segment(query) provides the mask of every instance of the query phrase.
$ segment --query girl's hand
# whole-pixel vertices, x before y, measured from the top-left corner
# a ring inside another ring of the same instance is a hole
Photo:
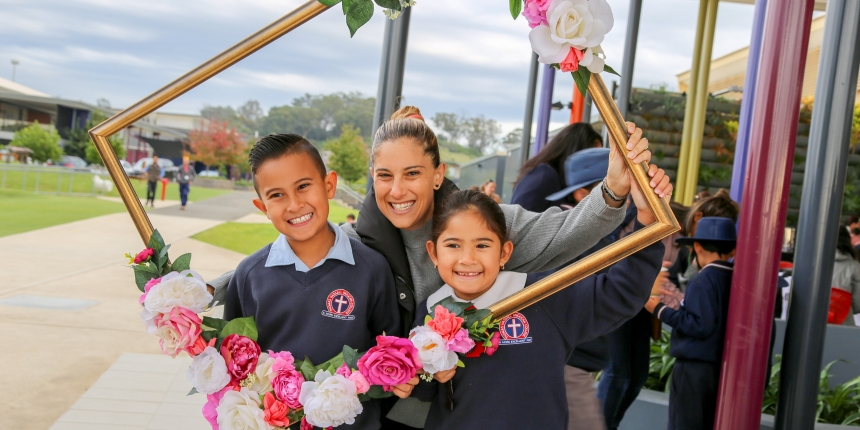
[[[456,372],[456,368],[444,371],[435,372],[434,379],[441,383],[445,383],[452,379]]]
[[[415,376],[406,383],[393,386],[391,391],[400,398],[406,398],[410,396],[414,388],[419,382],[419,377]]]
[[[653,312],[656,307],[660,302],[660,298],[659,297],[651,296],[647,302],[646,303],[644,307],[649,313],[653,313]]]

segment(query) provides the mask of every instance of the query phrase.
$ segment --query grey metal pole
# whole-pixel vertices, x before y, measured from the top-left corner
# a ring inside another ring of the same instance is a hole
[[[496,176],[494,180],[496,184],[496,193],[502,198],[504,191],[504,180],[506,167],[507,155],[501,155],[497,153],[496,159],[497,161],[496,172]]]
[[[380,63],[378,84],[377,89],[377,94],[375,102],[374,115],[371,133],[372,140],[378,128],[385,120],[384,110],[384,102],[386,98],[386,86],[388,70],[388,66],[390,59],[390,43],[391,35],[393,31],[394,21],[390,20],[386,20],[384,33],[383,46]]]
[[[640,18],[641,14],[642,0],[630,0],[630,4],[625,39],[624,52],[618,96],[618,104],[619,110],[623,118],[627,119],[630,96],[632,89],[632,81],[638,37]]]
[[[581,122],[590,124],[591,122],[592,99],[590,93],[586,92],[585,99],[585,105],[583,110]]]
[[[849,144],[860,56],[855,48],[860,41],[860,2],[853,0],[829,0],[826,11],[828,18],[825,25],[815,96],[816,101],[811,124],[805,171],[815,173],[807,175],[803,186],[789,314],[784,344],[778,403],[776,411],[776,428],[782,430],[796,430],[813,428],[816,418],[822,352],[825,335],[836,243],[847,165]]]
[[[524,118],[522,131],[521,150],[521,166],[529,159],[530,153],[531,134],[534,112],[539,63],[537,54],[532,52],[530,63],[530,69]]]

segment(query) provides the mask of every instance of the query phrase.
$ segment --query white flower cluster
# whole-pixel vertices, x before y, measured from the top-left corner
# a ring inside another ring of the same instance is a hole
[[[600,46],[605,36],[612,28],[614,24],[614,18],[610,7],[606,0],[552,0],[546,12],[548,25],[538,25],[531,30],[529,37],[532,48],[539,56],[539,62],[546,64],[560,63],[569,55],[571,47],[585,52],[579,64],[586,67],[593,73],[602,73],[605,64],[602,50]]]
[[[446,342],[442,336],[435,332],[431,327],[421,325],[411,330],[410,335],[410,340],[417,349],[425,372],[431,374],[452,369],[456,366],[459,360],[456,352],[446,350]]]
[[[357,396],[356,386],[353,381],[338,374],[333,375],[329,372],[320,370],[315,376],[314,381],[305,381],[302,385],[299,400],[304,408],[305,418],[307,422],[317,427],[325,428],[330,426],[335,427],[344,424],[354,424],[356,416],[362,412],[363,408]]]

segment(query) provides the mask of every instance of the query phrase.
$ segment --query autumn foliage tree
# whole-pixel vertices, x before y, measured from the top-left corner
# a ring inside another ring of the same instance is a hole
[[[189,133],[189,146],[196,160],[206,165],[207,169],[211,166],[219,167],[232,166],[244,162],[247,146],[246,142],[235,128],[231,128],[227,121],[211,120],[196,128]]]

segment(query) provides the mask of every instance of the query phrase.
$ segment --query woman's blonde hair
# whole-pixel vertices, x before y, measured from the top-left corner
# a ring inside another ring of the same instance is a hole
[[[371,164],[373,164],[375,156],[381,145],[387,142],[400,139],[411,139],[422,147],[425,155],[431,158],[434,168],[441,164],[437,138],[435,134],[426,123],[418,108],[414,106],[404,106],[393,113],[390,119],[381,125],[375,133],[371,150]]]

